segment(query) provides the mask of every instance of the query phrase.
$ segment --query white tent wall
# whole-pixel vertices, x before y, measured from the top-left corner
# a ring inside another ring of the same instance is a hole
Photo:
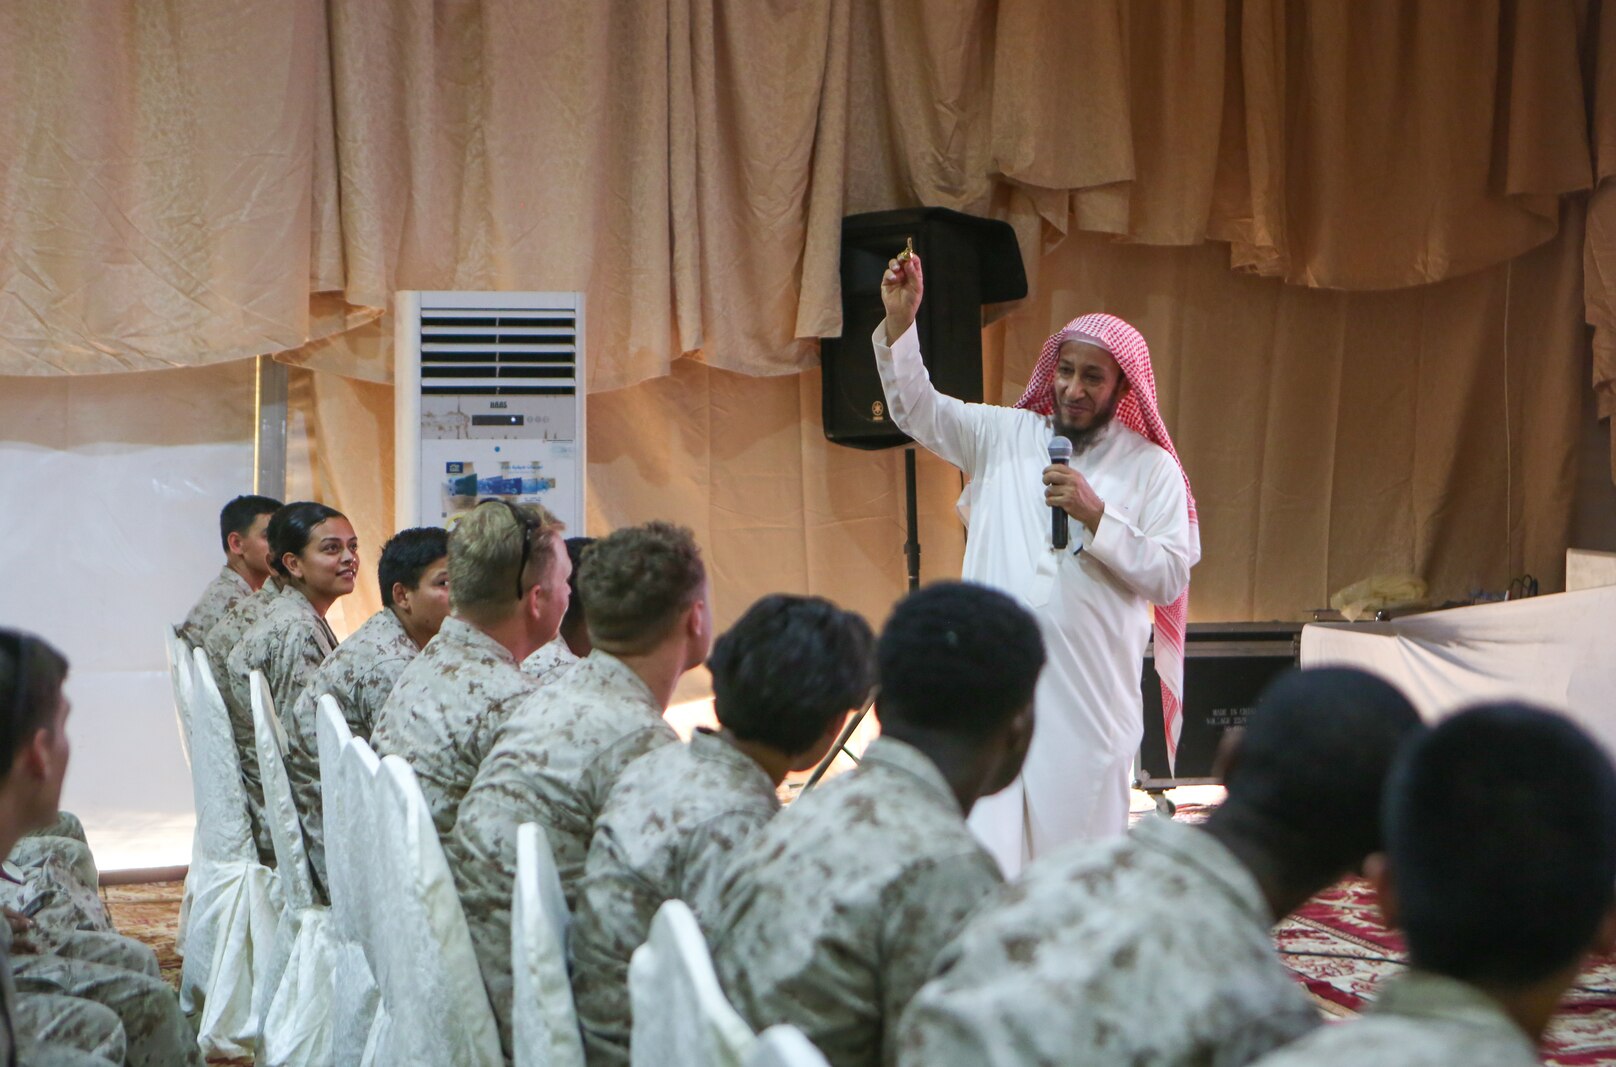
[[[0,577],[0,624],[38,632],[68,655],[73,754],[61,805],[82,817],[102,869],[188,862],[193,802],[177,730],[160,633],[161,625],[180,620],[220,563],[217,517],[221,501],[252,488],[253,364],[248,360],[201,368],[128,374],[30,378],[0,377]]]

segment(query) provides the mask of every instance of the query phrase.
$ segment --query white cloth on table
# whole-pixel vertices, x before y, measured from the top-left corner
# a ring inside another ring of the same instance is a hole
[[[1439,719],[1472,702],[1504,700],[1528,701],[1561,711],[1595,736],[1616,757],[1616,656],[1611,656],[1611,634],[1616,632],[1616,585],[1407,616],[1387,622],[1307,625],[1302,632],[1300,653],[1302,666],[1352,666],[1372,671],[1399,687],[1426,719]]]

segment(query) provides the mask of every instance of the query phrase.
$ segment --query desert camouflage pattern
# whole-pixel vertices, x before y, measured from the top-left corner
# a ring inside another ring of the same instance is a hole
[[[867,1067],[894,1062],[893,1038],[902,1009],[932,971],[934,961],[976,907],[1002,884],[999,870],[968,830],[958,801],[937,767],[919,749],[885,736],[872,743],[858,768],[802,796],[750,839],[735,859],[722,889],[719,916],[708,932],[720,981],[734,1006],[757,1031],[782,1021],[797,1026],[839,1067]]]
[[[506,648],[464,620],[451,616],[413,661],[400,674],[375,723],[370,742],[380,757],[396,753],[412,765],[440,836],[446,838],[455,823],[461,801],[493,744],[494,736],[516,705],[536,688],[537,682],[520,671],[517,660]]]
[[[620,775],[596,821],[580,884],[568,943],[574,996],[590,1065],[627,1064],[631,1027],[627,977],[630,956],[646,940],[655,911],[668,899],[682,899],[705,927],[717,912],[721,882],[737,849],[780,810],[772,780],[756,762],[718,735],[701,728],[686,745],[663,745],[632,762]]]
[[[250,705],[239,706],[229,681],[229,657],[240,640],[268,611],[283,589],[280,577],[272,575],[259,590],[241,600],[223,616],[208,633],[202,645],[229,716],[233,736],[240,761],[252,829],[261,861],[270,866],[274,865],[273,848],[267,824],[263,816],[264,800],[258,765]]]
[[[201,647],[208,633],[236,603],[252,594],[253,590],[244,577],[225,565],[207,586],[178,629],[179,636],[192,648]]]
[[[369,740],[379,715],[401,673],[420,652],[393,611],[384,607],[367,620],[312,672],[289,715],[283,714],[289,742],[284,763],[302,827],[305,845],[320,894],[324,897],[326,881],[322,799],[317,737],[318,698],[328,693],[336,699],[352,735]]]
[[[640,678],[620,660],[597,649],[559,680],[538,690],[511,713],[465,798],[447,850],[486,986],[509,1054],[511,1013],[510,912],[516,856],[517,827],[535,821],[548,838],[570,910],[573,906],[596,817],[622,770],[636,758],[657,747],[677,743],[677,736],[662,718],[663,709]]]
[[[20,840],[0,870],[0,904],[21,911],[37,898],[43,898],[32,908],[36,926],[60,931],[77,930],[112,932],[111,918],[99,894],[99,874],[89,847],[81,840],[63,836],[30,835]]]
[[[226,676],[216,680],[228,695],[226,701],[230,713],[261,862],[270,867],[276,864],[264,814],[263,789],[257,759],[248,676],[255,669],[264,674],[277,716],[282,718],[300,695],[310,675],[334,650],[338,642],[329,627],[302,593],[288,585],[269,601],[266,609],[228,653]]]
[[[1382,987],[1372,1008],[1358,1019],[1324,1027],[1258,1062],[1261,1067],[1422,1067],[1531,1067],[1541,1062],[1533,1042],[1501,1009],[1499,1002],[1466,983],[1426,972],[1410,971],[1393,978]]]
[[[11,1021],[17,1035],[20,1055],[16,1060],[0,1058],[0,1063],[19,1063],[29,1067],[50,1065],[78,1067],[125,1064],[127,1045],[123,1025],[115,1011],[99,1003],[58,994],[29,994],[16,994]]]
[[[555,638],[529,655],[520,665],[523,672],[533,677],[542,685],[552,682],[563,675],[574,665],[580,661],[580,657],[574,654],[561,635],[557,634]]]
[[[65,948],[89,951],[94,958],[84,959],[55,954],[14,952],[9,959],[21,1011],[32,996],[70,997],[112,1010],[121,1025],[128,1067],[164,1067],[203,1064],[193,1031],[181,1012],[176,991],[154,973],[156,961],[142,945],[118,947],[116,935],[96,935],[97,945],[82,937],[69,940]],[[81,1026],[98,1027],[103,1013],[77,1014],[70,1019],[58,1018],[48,1036],[49,1043],[73,1045],[117,1061],[112,1055],[75,1040],[68,1027]],[[136,961],[139,970],[99,960]],[[18,1032],[26,1042],[30,1032],[19,1024]],[[30,1008],[35,1013],[50,1009]]]
[[[1277,955],[1269,931],[1274,919],[1252,874],[1208,832],[1185,824],[1149,816],[1124,838],[1060,849],[1030,866],[996,903],[975,917],[939,961],[936,977],[913,999],[898,1036],[898,1063],[936,1067],[1009,1061],[1027,1065],[1176,1064],[1239,1067],[1311,1031],[1320,1021],[1318,1012]]]

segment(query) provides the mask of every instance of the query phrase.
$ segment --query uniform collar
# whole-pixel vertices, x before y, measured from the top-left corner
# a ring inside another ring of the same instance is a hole
[[[473,625],[458,617],[451,615],[445,619],[432,643],[442,640],[447,644],[458,644],[508,664],[515,668],[519,665],[509,649]]]
[[[1209,887],[1225,896],[1264,930],[1272,926],[1275,919],[1255,878],[1230,850],[1205,830],[1152,815],[1144,818],[1130,832],[1131,838],[1139,847],[1172,857],[1176,865],[1191,867],[1200,872]]]
[[[1530,1056],[1536,1058],[1536,1049],[1526,1033],[1507,1015],[1498,1001],[1473,985],[1439,974],[1412,969],[1386,982],[1371,1010],[1373,1014],[1449,1022],[1488,1031],[1492,1040],[1516,1043]]]
[[[254,591],[245,578],[226,564],[221,569],[221,578],[232,584],[244,594],[249,595]]]
[[[958,798],[936,764],[918,748],[889,736],[880,736],[871,743],[860,760],[860,768],[874,767],[892,770],[916,780],[926,792],[943,801],[957,814],[960,810]]]
[[[600,649],[594,649],[574,666],[566,677],[569,686],[576,686],[594,678],[606,689],[620,693],[626,699],[635,699],[650,708],[660,717],[665,710],[660,706],[649,688],[639,676],[620,659]]]
[[[772,796],[774,792],[774,785],[763,768],[724,737],[707,727],[696,727],[689,740],[689,750],[694,757],[719,763],[732,768],[749,778],[755,777],[757,784]]]

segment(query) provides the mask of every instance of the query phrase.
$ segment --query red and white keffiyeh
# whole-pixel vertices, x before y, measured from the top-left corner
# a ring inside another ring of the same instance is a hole
[[[1114,420],[1166,450],[1183,471],[1183,466],[1159,414],[1156,386],[1147,343],[1141,334],[1123,319],[1107,314],[1088,314],[1073,320],[1047,340],[1024,393],[1014,406],[1048,416],[1053,410],[1053,383],[1061,344],[1074,339],[1099,346],[1112,354],[1129,383],[1128,392],[1116,406]],[[1188,586],[1173,604],[1154,606],[1154,661],[1162,686],[1163,722],[1170,768],[1176,765],[1176,754],[1182,730],[1183,663],[1188,596]],[[1184,476],[1192,540],[1198,545],[1198,516],[1188,477]]]

